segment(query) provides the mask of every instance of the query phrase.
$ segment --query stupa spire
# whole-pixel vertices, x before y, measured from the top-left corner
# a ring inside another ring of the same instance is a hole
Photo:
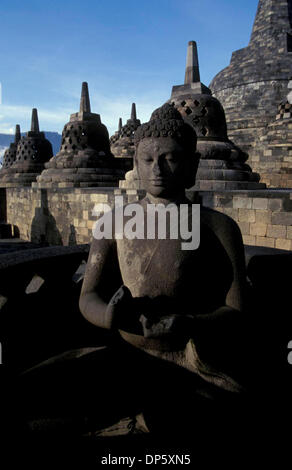
[[[122,127],[122,118],[119,118],[118,131],[121,131]]]
[[[81,95],[80,106],[80,113],[84,112],[85,113],[91,113],[90,99],[89,98],[88,84],[87,82],[83,82],[82,85]]]
[[[198,59],[197,43],[194,41],[189,41],[188,43],[185,76],[184,85],[175,85],[172,89],[171,100],[175,100],[178,95],[181,99],[183,95],[187,98],[190,94],[211,94],[210,89],[205,86],[200,80],[199,64]]]
[[[17,145],[21,138],[21,135],[20,126],[21,125],[17,124],[15,130],[15,138],[14,143]]]
[[[31,126],[31,132],[39,132],[39,126],[38,113],[36,108],[34,108],[32,109]]]
[[[137,119],[136,108],[136,104],[134,103],[132,103],[131,116],[131,120],[135,120]]]
[[[197,45],[195,41],[190,41],[188,44],[187,55],[186,66],[185,75],[185,79],[184,83],[189,84],[193,83],[200,82],[200,76],[199,67],[198,56]]]

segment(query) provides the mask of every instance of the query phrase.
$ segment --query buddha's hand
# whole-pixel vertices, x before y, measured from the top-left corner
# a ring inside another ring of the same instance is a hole
[[[191,338],[194,327],[195,320],[193,316],[189,315],[183,315],[174,314],[170,315],[161,316],[157,321],[153,321],[153,319],[150,319],[143,315],[140,316],[140,321],[143,327],[143,333],[144,337],[149,338],[156,338],[168,336],[176,336],[180,337]]]
[[[141,325],[139,322],[139,315],[135,311],[134,304],[134,300],[130,291],[125,285],[122,285],[115,293],[110,300],[107,307],[106,314],[114,329],[125,329],[126,331],[130,331],[142,334],[142,330]]]

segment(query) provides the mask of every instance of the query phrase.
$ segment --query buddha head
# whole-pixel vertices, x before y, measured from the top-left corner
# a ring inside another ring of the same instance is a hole
[[[200,156],[196,152],[196,145],[197,139],[196,134],[193,128],[183,120],[179,112],[171,104],[166,104],[154,111],[149,122],[141,125],[136,131],[134,136],[135,150],[135,163],[138,175],[143,188],[154,197],[167,198],[174,198],[195,184],[195,179]]]

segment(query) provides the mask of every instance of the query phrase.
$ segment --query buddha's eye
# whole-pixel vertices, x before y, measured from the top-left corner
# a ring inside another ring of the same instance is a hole
[[[149,163],[153,162],[153,158],[151,157],[145,157],[144,159],[143,157],[143,162],[148,163]]]
[[[167,161],[171,162],[175,162],[179,159],[174,155],[167,155],[166,158]]]

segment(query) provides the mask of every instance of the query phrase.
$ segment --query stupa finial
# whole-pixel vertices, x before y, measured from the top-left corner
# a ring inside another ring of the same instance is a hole
[[[82,85],[81,97],[80,104],[80,113],[84,112],[85,113],[91,113],[90,101],[89,97],[88,84],[87,82],[83,82]]]
[[[137,119],[136,110],[136,104],[134,103],[132,103],[131,116],[131,120],[135,120]]]
[[[195,41],[191,41],[188,43],[187,56],[186,66],[185,77],[185,84],[189,84],[193,83],[200,82],[200,76],[199,67],[198,56],[197,45]]]
[[[36,108],[33,108],[32,110],[31,127],[31,131],[34,132],[39,132],[39,125],[38,116],[38,112]]]
[[[20,126],[21,125],[17,124],[15,130],[15,138],[14,143],[17,145],[21,138],[21,135]]]

